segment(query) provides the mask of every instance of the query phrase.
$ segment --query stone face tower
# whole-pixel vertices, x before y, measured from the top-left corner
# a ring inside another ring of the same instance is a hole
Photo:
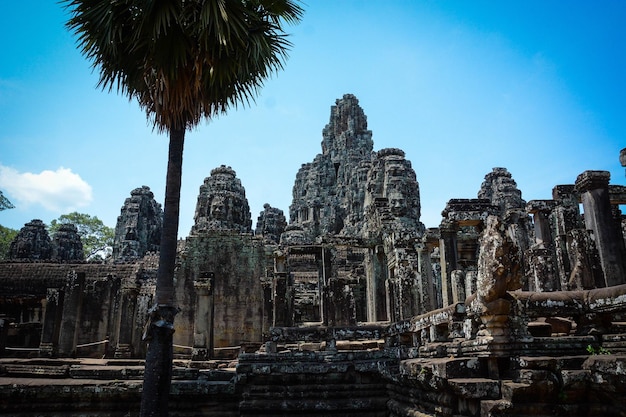
[[[293,189],[293,199],[289,211],[290,225],[304,229],[305,239],[311,241],[322,235],[339,235],[345,228],[353,229],[362,219],[365,184],[373,147],[372,132],[367,129],[367,119],[355,96],[347,93],[331,107],[330,121],[323,130],[322,154],[318,154],[311,163],[303,164],[297,174]]]
[[[512,177],[511,173],[505,168],[493,168],[492,172],[488,173],[485,178],[478,193],[478,199],[489,199],[492,205],[500,207],[501,215],[504,215],[508,210],[515,209],[523,209],[527,203],[522,199],[521,193]]]
[[[373,152],[372,132],[367,129],[367,119],[355,96],[347,93],[331,107],[330,121],[323,130],[322,151],[311,163],[303,164],[297,174],[293,189],[293,199],[290,208],[290,224],[283,236],[283,242],[296,243],[312,243],[323,236],[339,236],[353,238],[371,238],[373,228],[379,235],[381,230],[381,217],[370,215],[376,211],[394,220],[397,227],[400,223],[420,234],[424,227],[419,223],[420,211],[419,188],[415,173],[402,150],[393,148]]]
[[[77,228],[74,224],[62,224],[59,229],[55,234],[53,240],[54,243],[53,248],[53,259],[60,261],[80,261],[84,260],[83,246]]]
[[[281,235],[285,229],[287,225],[286,219],[282,210],[272,207],[266,203],[263,210],[258,217],[255,232],[255,236],[262,236],[268,243],[278,243]]]
[[[140,258],[150,251],[158,251],[159,247],[162,225],[162,212],[161,205],[154,200],[154,195],[146,185],[131,191],[131,197],[126,199],[117,220],[113,250],[113,260],[128,260]]]
[[[200,359],[213,355],[214,349],[236,346],[243,342],[261,342],[263,331],[269,328],[268,319],[269,311],[265,308],[264,289],[260,278],[264,276],[267,266],[265,243],[274,242],[283,230],[285,221],[282,211],[266,206],[263,214],[264,224],[258,226],[265,239],[256,238],[252,235],[250,210],[243,185],[232,168],[223,165],[214,169],[200,187],[195,214],[195,223],[188,238],[184,241],[184,253],[177,271],[176,288],[177,304],[182,309],[176,321],[175,343],[194,347],[193,356]]]
[[[9,259],[47,260],[51,259],[53,249],[51,240],[49,236],[44,223],[40,219],[35,219],[25,225],[11,243],[9,251]]]
[[[210,177],[205,178],[204,182],[200,189],[194,218],[195,222],[191,232],[195,234],[205,231],[218,230],[226,230],[237,231],[241,233],[250,233],[252,224],[250,211],[244,188],[232,168],[223,165],[212,170]]]

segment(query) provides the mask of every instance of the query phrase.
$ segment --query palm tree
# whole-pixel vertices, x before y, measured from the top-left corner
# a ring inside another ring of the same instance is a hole
[[[298,23],[304,10],[293,0],[60,0],[71,14],[66,26],[77,35],[79,48],[99,72],[99,87],[109,91],[116,89],[131,99],[137,99],[158,132],[169,132],[169,148],[163,224],[155,300],[147,333],[148,343],[141,408],[141,416],[166,416],[169,390],[171,384],[173,323],[175,314],[173,277],[175,268],[184,137],[187,129],[194,127],[201,121],[226,112],[230,106],[250,104],[266,78],[281,68],[291,44],[283,30],[284,23]]]

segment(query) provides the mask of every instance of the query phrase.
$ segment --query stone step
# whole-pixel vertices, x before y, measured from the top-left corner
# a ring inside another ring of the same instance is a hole
[[[505,400],[485,400],[481,402],[481,411],[480,415],[484,417],[525,417],[548,416],[579,416],[583,415],[594,416],[619,416],[623,415],[623,410],[619,410],[610,404],[586,403],[583,405],[575,403],[555,403],[529,402],[512,402]]]
[[[138,380],[143,379],[144,370],[144,366],[109,366],[87,365],[73,365],[69,371],[69,377],[77,379],[88,379],[111,380]]]
[[[608,334],[602,335],[602,347],[606,353],[611,353],[626,352],[626,333],[620,333],[616,334]]]
[[[400,362],[400,374],[409,377],[416,377],[424,373],[431,373],[433,376],[445,379],[454,378],[474,378],[485,377],[487,373],[487,369],[486,362],[479,358],[444,358],[426,359],[420,358],[418,359],[408,359]]]
[[[500,381],[491,379],[481,378],[456,378],[447,380],[449,386],[451,387],[454,393],[463,398],[470,399],[499,399],[501,395],[500,385]]]
[[[10,363],[4,364],[0,367],[0,373],[5,376],[20,377],[43,378],[67,378],[69,374],[70,365],[49,365],[27,364]]]

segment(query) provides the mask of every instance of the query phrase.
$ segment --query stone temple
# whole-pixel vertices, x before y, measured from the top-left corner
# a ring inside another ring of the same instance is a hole
[[[414,169],[400,148],[375,149],[365,114],[356,97],[347,93],[331,107],[329,123],[323,128],[321,152],[297,171],[288,213],[265,203],[254,228],[244,186],[231,166],[215,167],[200,186],[192,230],[179,244],[175,283],[179,313],[175,320],[173,381],[170,404],[176,416],[483,416],[623,416],[626,408],[626,219],[618,207],[626,203],[626,187],[611,184],[608,171],[584,171],[569,184],[555,185],[550,199],[525,201],[510,171],[499,166],[486,173],[474,199],[449,199],[438,226],[427,228],[420,222],[420,190]],[[0,264],[0,414],[138,416],[145,347],[142,336],[154,294],[163,213],[148,186],[132,189],[118,216],[112,260],[93,264],[82,259],[82,245],[74,227],[69,224],[51,238],[40,219],[26,224],[10,247],[10,260]],[[626,148],[620,152],[620,162],[626,167]]]

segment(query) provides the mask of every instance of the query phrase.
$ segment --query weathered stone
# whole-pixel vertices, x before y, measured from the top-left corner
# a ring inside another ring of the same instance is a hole
[[[126,199],[117,219],[113,249],[113,261],[123,261],[134,260],[144,256],[148,252],[155,252],[159,250],[162,226],[162,209],[160,204],[155,201],[153,192],[146,185],[131,191],[131,197]]]
[[[272,243],[279,243],[281,234],[284,232],[287,225],[286,219],[282,210],[271,207],[268,203],[264,204],[264,209],[260,214],[257,220],[255,235],[261,236],[269,242]]]
[[[47,231],[44,223],[38,219],[34,219],[23,227],[11,243],[9,250],[9,259],[38,260],[50,260],[53,252],[52,243]]]
[[[53,259],[60,261],[80,261],[84,260],[84,255],[82,242],[78,233],[77,227],[73,224],[61,224],[58,230],[54,235],[53,240]]]
[[[194,219],[195,223],[191,231],[192,235],[205,231],[224,230],[230,230],[242,233],[251,233],[251,215],[244,188],[232,168],[223,165],[212,170],[210,176],[206,178],[200,188]]]
[[[606,282],[605,286],[617,285],[626,283],[626,255],[624,251],[624,242],[621,233],[621,224],[616,224],[612,214],[608,189],[610,175],[609,171],[585,171],[576,178],[576,187],[580,193],[585,213],[585,224],[587,229],[592,231],[594,240],[599,253]]]

